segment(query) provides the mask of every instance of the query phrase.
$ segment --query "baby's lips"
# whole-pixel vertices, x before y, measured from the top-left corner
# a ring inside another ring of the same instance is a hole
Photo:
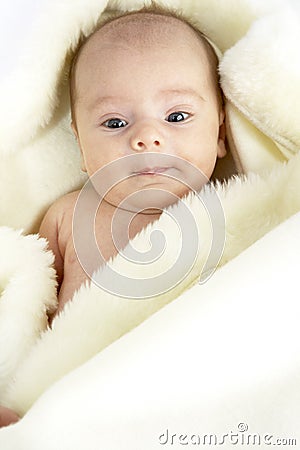
[[[156,175],[163,174],[169,170],[171,168],[169,167],[146,167],[133,172],[134,175],[144,175],[151,174]]]
[[[163,172],[171,168],[180,167],[181,160],[182,159],[170,154],[151,152],[144,152],[146,153],[135,154],[130,156],[130,159],[128,159],[128,163],[132,165],[131,169],[131,173],[152,172]]]

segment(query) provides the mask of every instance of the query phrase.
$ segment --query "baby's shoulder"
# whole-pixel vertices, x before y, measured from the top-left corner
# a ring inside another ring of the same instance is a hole
[[[58,198],[51,206],[55,212],[66,212],[70,210],[73,210],[74,208],[80,192],[80,190],[76,190],[76,191],[71,192],[64,195]]]
[[[73,212],[80,190],[78,190],[66,194],[60,197],[51,204],[46,213],[43,220],[43,223],[53,223],[60,224],[64,218],[69,217],[67,216],[72,216]]]

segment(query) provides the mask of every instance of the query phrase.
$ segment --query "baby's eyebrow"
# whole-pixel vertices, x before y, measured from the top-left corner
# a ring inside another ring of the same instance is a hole
[[[197,100],[206,101],[204,97],[200,95],[200,93],[190,88],[175,88],[173,89],[165,89],[160,91],[160,95],[179,96],[193,97],[197,99]]]
[[[170,89],[166,89],[160,90],[158,96],[158,100],[161,96],[180,97],[191,97],[201,101],[206,101],[205,98],[201,96],[198,92],[193,89],[189,88],[172,88]],[[125,97],[119,96],[107,95],[109,96],[104,96],[96,97],[98,98],[89,105],[89,110],[94,110],[97,106],[102,105],[106,106],[108,104],[115,104],[116,102],[120,102],[124,103],[127,101],[129,104],[129,99]]]
[[[126,99],[120,96],[115,96],[109,95],[111,96],[103,96],[97,97],[97,99],[90,104],[89,109],[90,111],[94,110],[97,106],[101,105],[110,104],[122,101],[126,101]]]

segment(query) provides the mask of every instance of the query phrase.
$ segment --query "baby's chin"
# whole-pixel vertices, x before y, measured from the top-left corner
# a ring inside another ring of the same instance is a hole
[[[158,179],[150,183],[151,182],[146,182],[138,188],[135,186],[122,186],[118,186],[114,188],[104,197],[106,201],[117,208],[120,208],[135,213],[152,214],[162,210],[175,203],[189,192],[189,188],[185,185],[175,180],[165,180],[159,181]]]

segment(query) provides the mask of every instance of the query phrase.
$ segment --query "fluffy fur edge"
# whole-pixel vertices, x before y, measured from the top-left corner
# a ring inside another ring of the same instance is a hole
[[[260,18],[254,22],[246,35],[233,47],[226,52],[220,66],[220,71],[223,91],[228,99],[243,113],[245,117],[264,133],[279,144],[285,156],[290,157],[299,151],[300,141],[299,122],[300,108],[299,103],[295,100],[300,98],[300,60],[298,48],[298,44],[300,37],[300,6],[292,5],[287,2],[284,8]],[[243,147],[239,150],[243,153]]]
[[[52,252],[46,251],[47,244],[45,239],[41,239],[38,235],[22,236],[22,230],[14,230],[8,227],[0,227],[0,327],[0,394],[20,363],[25,357],[40,335],[47,327],[47,310],[54,310],[57,304],[56,293],[56,273],[52,266],[54,259]]]

